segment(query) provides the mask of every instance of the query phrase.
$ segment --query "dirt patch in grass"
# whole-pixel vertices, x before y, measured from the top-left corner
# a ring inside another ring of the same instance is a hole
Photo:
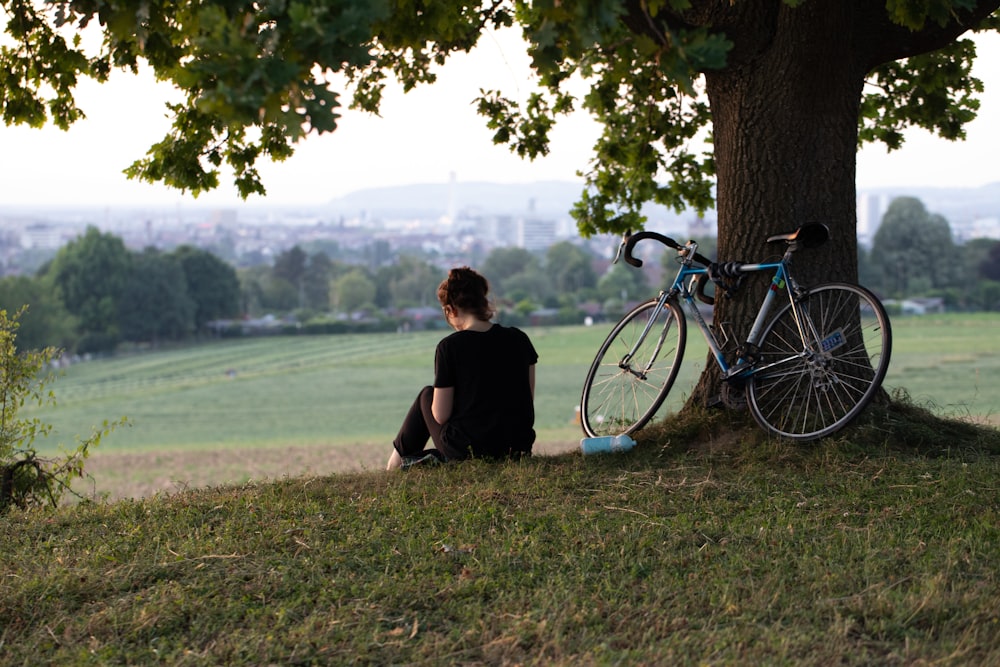
[[[89,478],[74,483],[74,489],[82,495],[115,499],[148,497],[160,493],[173,493],[187,489],[239,484],[292,477],[324,476],[339,473],[382,470],[390,453],[386,445],[360,444],[356,445],[323,445],[256,448],[227,448],[207,450],[178,450],[135,453],[94,452],[85,465]],[[536,455],[552,455],[566,452],[578,447],[580,441],[536,443],[534,450]]]

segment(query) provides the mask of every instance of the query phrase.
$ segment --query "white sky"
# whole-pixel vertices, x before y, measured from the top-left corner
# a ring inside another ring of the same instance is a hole
[[[529,93],[527,58],[514,33],[484,36],[473,55],[454,58],[439,74],[438,82],[404,94],[396,90],[385,97],[380,118],[345,110],[336,132],[300,141],[293,158],[282,163],[258,165],[269,195],[264,199],[252,196],[248,203],[287,204],[319,204],[362,188],[419,183],[444,183],[453,172],[459,181],[524,182],[540,180],[576,180],[576,171],[586,169],[597,128],[587,115],[561,119],[554,132],[551,153],[531,163],[517,158],[505,147],[492,145],[491,134],[472,103],[480,88],[499,89],[507,96],[523,100]],[[225,173],[218,190],[195,198],[161,186],[129,181],[121,172],[170,128],[163,103],[172,91],[149,78],[116,73],[108,84],[81,83],[77,100],[88,116],[65,133],[53,127],[39,129],[0,126],[0,205],[93,205],[106,206],[179,204],[228,205],[240,202]],[[889,154],[880,146],[867,146],[858,156],[858,187],[863,188],[887,186],[978,186],[1000,180],[1000,38],[998,34],[980,37],[974,74],[985,82],[978,118],[968,128],[966,142],[948,142],[918,130],[910,131],[903,149]]]

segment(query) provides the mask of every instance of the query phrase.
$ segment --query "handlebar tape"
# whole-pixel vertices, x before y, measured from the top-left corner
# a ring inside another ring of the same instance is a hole
[[[624,250],[624,258],[626,262],[635,267],[642,267],[643,261],[633,256],[632,252],[637,242],[646,239],[653,239],[672,249],[679,250],[684,247],[671,238],[655,232],[649,231],[642,231],[630,236],[626,242]],[[711,266],[711,261],[698,253],[694,254],[693,261],[704,266]]]

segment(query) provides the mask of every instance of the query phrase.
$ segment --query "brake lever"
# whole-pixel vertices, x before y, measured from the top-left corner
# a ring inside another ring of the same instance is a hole
[[[617,264],[619,260],[622,256],[624,249],[631,235],[631,231],[628,231],[623,234],[621,242],[619,246],[616,254],[611,264]]]

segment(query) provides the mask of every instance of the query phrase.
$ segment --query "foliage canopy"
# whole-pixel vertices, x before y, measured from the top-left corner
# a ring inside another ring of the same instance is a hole
[[[712,111],[704,94],[704,73],[742,67],[766,43],[796,38],[781,31],[789,14],[818,25],[828,11],[846,10],[857,43],[848,59],[809,45],[815,57],[810,66],[818,79],[832,69],[852,69],[873,84],[862,98],[859,139],[899,147],[904,127],[915,124],[954,140],[976,112],[982,84],[969,73],[975,44],[957,38],[968,30],[997,29],[997,0],[887,0],[882,7],[858,0],[822,6],[800,0],[598,0],[576,3],[493,0],[472,3],[381,0],[205,1],[151,0],[140,5],[124,0],[92,1],[0,0],[9,43],[0,47],[0,64],[6,75],[0,89],[0,114],[5,122],[40,126],[49,120],[64,129],[83,115],[72,95],[80,76],[104,81],[115,68],[135,71],[144,60],[161,80],[171,81],[183,93],[183,101],[169,105],[174,128],[126,171],[133,178],[161,182],[196,194],[219,186],[219,166],[228,165],[242,197],[266,192],[256,168],[258,159],[284,160],[305,135],[334,131],[342,104],[339,88],[354,94],[350,105],[375,113],[389,77],[397,78],[406,90],[435,80],[435,69],[453,53],[470,51],[484,31],[519,25],[528,43],[539,88],[524,100],[513,100],[499,91],[483,91],[478,107],[498,141],[527,159],[547,153],[549,131],[558,117],[582,106],[604,126],[586,173],[587,187],[575,212],[583,234],[641,227],[640,206],[650,200],[679,210],[687,205],[701,211],[712,205],[719,154],[698,139],[711,143]],[[80,32],[88,27],[100,33],[99,48],[86,49]],[[573,92],[572,82],[581,76],[589,86],[579,99]]]

